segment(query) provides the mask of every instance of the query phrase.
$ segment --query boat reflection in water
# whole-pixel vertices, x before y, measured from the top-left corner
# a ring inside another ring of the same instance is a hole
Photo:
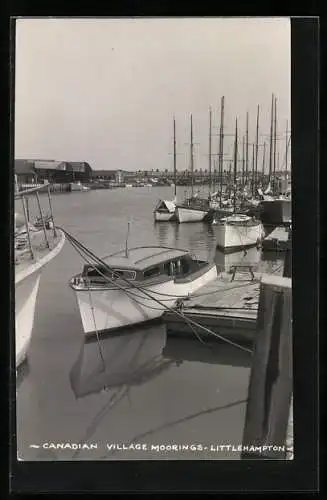
[[[154,321],[154,324],[137,329],[133,328],[126,329],[117,336],[102,334],[99,340],[85,338],[76,361],[70,373],[70,380],[72,389],[76,398],[79,398],[111,388],[124,387],[128,388],[134,385],[140,385],[148,380],[158,376],[173,364],[178,364],[173,360],[165,359],[162,354],[163,349],[166,342],[166,330],[164,325]]]
[[[217,249],[215,256],[215,263],[217,264],[218,270],[228,272],[230,272],[232,266],[242,265],[247,266],[245,265],[253,266],[254,270],[259,266],[261,259],[261,251],[255,247],[251,247],[246,249],[231,253],[225,253],[222,251]]]

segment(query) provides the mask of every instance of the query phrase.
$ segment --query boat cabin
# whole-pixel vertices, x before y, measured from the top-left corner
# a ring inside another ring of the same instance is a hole
[[[209,262],[199,260],[191,256],[187,251],[174,249],[161,249],[161,251],[142,258],[132,260],[128,258],[112,256],[104,259],[108,267],[104,265],[85,265],[83,271],[79,277],[86,281],[90,285],[102,285],[112,286],[114,281],[118,281],[121,286],[125,286],[130,281],[139,283],[142,282],[165,281],[171,279],[183,279],[205,268]],[[139,249],[133,249],[129,252],[132,252]],[[121,265],[125,260],[125,266]]]

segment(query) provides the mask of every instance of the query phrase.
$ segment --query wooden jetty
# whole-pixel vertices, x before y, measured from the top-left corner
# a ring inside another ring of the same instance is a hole
[[[291,235],[291,231],[288,227],[278,226],[264,239],[262,243],[262,247],[264,251],[283,251],[291,249],[292,242]]]
[[[247,343],[252,342],[255,336],[258,307],[261,273],[254,272],[251,266],[234,266],[231,274],[221,273],[216,280],[202,287],[194,294],[180,301],[176,309],[183,313],[186,318],[194,321],[203,326],[232,340],[237,340]],[[163,320],[167,327],[167,333],[171,335],[186,336],[194,335],[194,331],[201,336],[209,335],[210,339],[214,340],[214,336],[207,334],[202,328],[191,326],[182,318],[172,312],[168,311],[163,314]]]
[[[247,407],[243,439],[243,449],[242,458],[273,459],[287,459],[287,449],[286,445],[290,426],[291,399],[293,390],[292,363],[292,282],[290,278],[270,275],[265,275],[261,279],[257,327],[252,358],[252,366],[249,386]]]

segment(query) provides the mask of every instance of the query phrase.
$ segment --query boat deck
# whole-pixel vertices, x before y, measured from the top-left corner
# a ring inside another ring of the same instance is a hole
[[[186,299],[176,308],[188,318],[215,332],[237,341],[251,344],[255,336],[260,288],[260,280],[263,273],[254,271],[247,266],[240,268],[236,267],[232,273],[221,273],[216,280],[200,288],[197,292]],[[165,312],[163,318],[166,325],[168,334],[181,336],[190,335],[194,336],[194,332],[189,324],[182,318],[171,312]],[[214,337],[201,328],[195,327],[197,334],[201,336],[209,336],[212,341]]]
[[[258,273],[255,273],[255,279],[249,280],[249,273],[243,273],[237,272],[236,277],[224,273],[220,274],[216,280],[200,288],[193,296],[183,301],[182,306],[178,308],[186,317],[218,333],[226,334],[230,337],[240,338],[246,341],[253,341],[257,316],[259,292],[260,283],[258,277]],[[192,334],[192,328],[181,318],[171,312],[166,312],[163,319],[167,326],[168,333],[173,334]],[[196,328],[198,334],[206,334],[202,328]]]
[[[57,236],[55,239],[54,236],[53,229],[46,230],[47,238],[50,247],[47,246],[43,229],[39,229],[36,231],[31,231],[31,241],[34,257],[32,260],[31,254],[28,243],[25,247],[20,250],[15,250],[15,276],[16,280],[32,265],[39,261],[43,258],[51,251],[55,248],[61,238],[61,233],[57,232]]]

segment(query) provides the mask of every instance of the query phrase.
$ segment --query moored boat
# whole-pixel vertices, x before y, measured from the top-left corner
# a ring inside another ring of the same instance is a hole
[[[193,125],[192,114],[190,120],[190,154],[191,186],[191,196],[187,198],[182,202],[176,205],[176,216],[179,223],[193,222],[197,222],[205,220],[208,216],[213,211],[210,206],[210,200],[199,197],[199,193],[194,193],[194,164],[193,141]]]
[[[261,201],[259,206],[260,214],[260,218],[264,224],[270,225],[287,224],[291,223],[292,215],[292,203],[291,199],[285,196],[281,196],[281,197],[273,199],[265,200]]]
[[[176,156],[176,128],[175,117],[173,120],[173,151],[174,173],[174,181],[173,185],[174,191],[174,197],[173,201],[169,200],[160,200],[155,208],[154,213],[154,217],[156,222],[162,222],[176,220],[176,214],[175,214],[177,194],[177,179]]]
[[[186,250],[156,246],[138,247],[116,253],[102,259],[103,265],[85,265],[81,273],[73,277],[70,281],[70,286],[75,292],[85,334],[112,330],[160,318],[166,309],[175,305],[178,299],[186,296],[217,277],[217,268],[214,262],[199,260],[194,257]]]
[[[233,251],[256,245],[260,245],[264,237],[265,232],[262,224],[259,220],[243,214],[236,214],[223,218],[217,221],[216,226],[216,244],[218,248],[227,251]]]
[[[155,222],[156,220],[157,222],[164,221],[171,221],[176,219],[175,211],[176,207],[176,205],[174,201],[166,200],[160,200],[157,205],[154,211]]]
[[[205,220],[209,215],[215,211],[211,208],[209,200],[192,196],[184,201],[183,203],[176,205],[176,216],[179,223],[192,222],[197,222]]]
[[[35,226],[28,221],[25,202],[25,195],[37,194],[39,188],[35,188],[30,190],[21,192],[15,195],[15,199],[20,198],[22,199],[24,215],[15,214],[15,231],[14,235],[15,261],[15,338],[16,368],[20,365],[26,357],[33,329],[35,310],[40,280],[42,273],[44,269],[62,249],[65,239],[64,234],[59,230],[54,227],[52,216],[50,226],[48,221],[38,227]]]

